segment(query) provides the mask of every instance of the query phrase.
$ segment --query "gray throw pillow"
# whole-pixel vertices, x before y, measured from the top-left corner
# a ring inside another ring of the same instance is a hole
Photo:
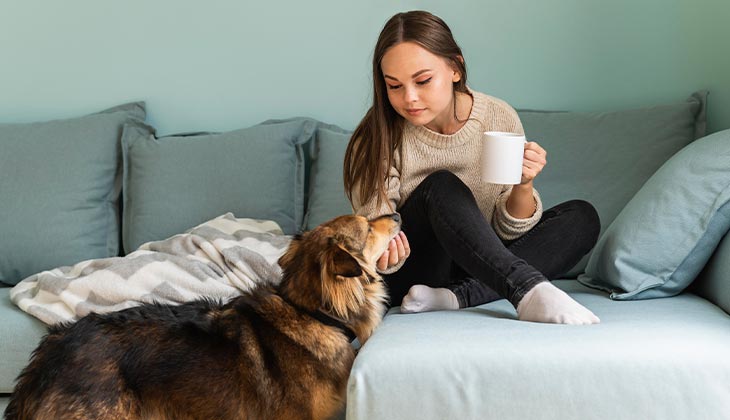
[[[618,300],[644,299],[673,296],[683,291],[700,273],[722,238],[730,229],[730,130],[724,130],[702,138],[685,147],[670,159],[643,185],[606,230],[596,246],[584,273],[577,278],[582,284],[611,292],[610,298]]]
[[[44,122],[17,124],[0,124],[0,244],[0,282],[11,285],[35,273],[60,266],[71,265],[87,259],[118,256],[120,242],[119,198],[121,187],[121,165],[120,142],[123,124],[134,121],[143,121],[145,117],[145,104],[140,102],[123,105],[84,117]]]
[[[352,208],[344,190],[343,173],[343,166],[345,150],[352,133],[334,125],[324,124],[319,123],[314,140],[311,144],[311,157],[313,162],[311,169],[309,194],[305,225],[305,229],[309,230],[326,221],[337,216],[352,213]]]
[[[302,146],[312,138],[316,124],[314,120],[302,118],[275,121],[270,121],[251,127],[223,133],[195,133],[156,137],[154,128],[141,123],[126,125],[123,138],[124,178],[123,244],[126,253],[132,252],[145,242],[165,239],[227,212],[232,212],[235,216],[271,220],[277,222],[286,234],[296,233],[302,225],[304,209],[304,164]]]

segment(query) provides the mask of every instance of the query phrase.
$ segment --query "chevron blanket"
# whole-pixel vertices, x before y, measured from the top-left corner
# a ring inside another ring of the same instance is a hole
[[[92,312],[105,313],[153,302],[177,304],[205,297],[226,300],[241,294],[264,282],[272,285],[279,281],[281,274],[277,261],[286,249],[290,240],[275,222],[234,217],[230,212],[163,241],[146,243],[134,252],[122,257],[87,260],[73,265],[42,272],[24,279],[10,291],[11,300],[21,309],[47,324],[74,321]]]

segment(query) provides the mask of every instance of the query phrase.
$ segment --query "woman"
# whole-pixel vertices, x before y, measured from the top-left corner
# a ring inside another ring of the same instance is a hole
[[[374,103],[354,132],[347,148],[344,165],[345,189],[356,213],[370,218],[394,211],[399,212],[403,221],[403,232],[379,259],[378,268],[387,282],[392,304],[401,303],[402,312],[454,309],[477,305],[505,297],[515,306],[519,320],[555,323],[585,324],[598,323],[597,317],[547,280],[566,272],[595,245],[600,227],[596,211],[590,204],[577,200],[561,204],[545,212],[532,182],[546,164],[546,151],[535,142],[526,143],[521,184],[512,186],[480,182],[478,165],[483,131],[524,132],[515,110],[504,101],[469,89],[464,58],[447,25],[439,18],[427,12],[413,11],[395,15],[387,22],[378,39],[373,58]]]

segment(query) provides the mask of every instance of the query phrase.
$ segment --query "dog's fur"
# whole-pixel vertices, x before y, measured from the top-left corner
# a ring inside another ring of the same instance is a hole
[[[399,230],[400,224],[398,215],[389,215],[370,221],[358,216],[341,216],[295,238],[279,261],[284,274],[278,287],[262,287],[225,303],[204,300],[180,305],[145,305],[106,315],[91,314],[73,324],[51,327],[20,376],[5,415],[7,420],[26,419],[326,419],[336,413],[344,403],[347,380],[355,353],[343,330],[322,321],[321,312],[340,321],[364,343],[379,323],[385,309],[386,294],[382,280],[375,270],[376,261]]]

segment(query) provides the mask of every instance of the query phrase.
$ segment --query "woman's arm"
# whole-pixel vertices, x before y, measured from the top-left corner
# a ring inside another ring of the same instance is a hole
[[[533,183],[530,181],[529,183],[516,185],[513,187],[506,204],[508,213],[513,217],[519,219],[527,219],[534,215],[534,214],[537,209],[537,204],[533,192]]]
[[[546,152],[537,142],[526,142],[523,163],[521,183],[513,187],[506,204],[507,211],[513,217],[519,219],[527,219],[534,215],[537,208],[537,203],[533,194],[533,182],[535,178],[542,170],[546,164]]]
[[[367,202],[363,203],[357,195],[358,189],[354,188],[352,192],[353,204],[353,209],[354,213],[372,219],[381,215],[395,212],[400,198],[400,172],[398,166],[392,166],[389,170],[387,182],[387,190],[386,192],[387,202],[377,203],[377,197],[373,196]],[[391,241],[388,249],[379,257],[377,264],[377,270],[382,274],[388,274],[397,271],[402,266],[406,259],[410,254],[410,247],[407,239],[405,233],[402,232]],[[400,157],[397,150],[394,159],[397,165]]]

